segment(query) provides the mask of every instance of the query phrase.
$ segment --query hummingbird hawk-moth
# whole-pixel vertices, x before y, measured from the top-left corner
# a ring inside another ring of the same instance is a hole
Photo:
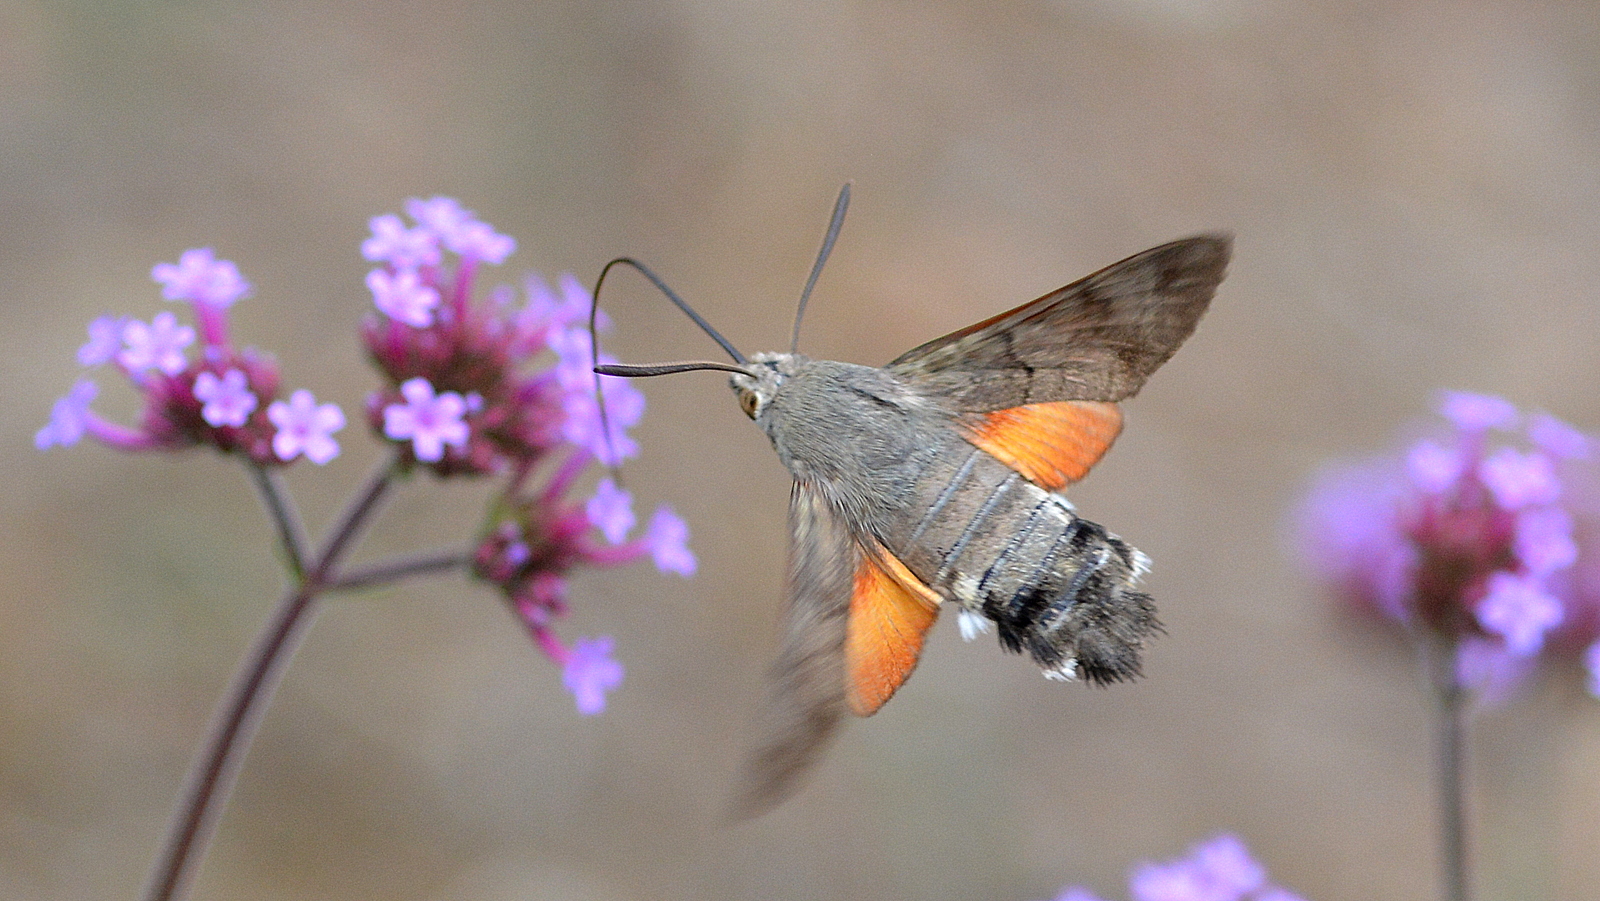
[[[1132,396],[1194,330],[1224,276],[1232,240],[1224,235],[1201,235],[1154,247],[1007,312],[913,348],[881,368],[814,359],[792,352],[743,356],[643,266],[628,258],[612,262],[632,264],[732,355],[735,362],[596,367],[602,375],[641,376],[708,368],[728,371],[741,408],[767,435],[794,479],[789,512],[791,543],[781,645],[758,741],[736,803],[741,815],[757,814],[789,796],[847,712],[866,717],[877,711],[910,675],[941,606],[955,606],[966,637],[993,625],[1005,650],[1028,654],[1050,678],[1108,684],[1139,675],[1141,647],[1160,627],[1151,598],[1137,587],[1149,558],[1103,527],[1079,516],[1062,493],[1106,453],[1122,428],[1118,402]],[[837,234],[850,195],[846,184],[800,304],[801,311]]]

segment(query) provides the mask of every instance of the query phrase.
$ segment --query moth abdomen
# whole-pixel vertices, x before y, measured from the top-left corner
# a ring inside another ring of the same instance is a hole
[[[936,592],[995,623],[1001,645],[1011,652],[1028,654],[1051,678],[1083,678],[1098,685],[1137,677],[1143,644],[1160,629],[1150,597],[1136,588],[1147,563],[1142,554],[1099,525],[1078,515],[1063,497],[1019,476],[1013,469],[954,436],[945,452],[936,455],[916,483],[916,502],[904,506],[884,542],[917,577]]]
[[[1049,563],[1052,571],[1019,587],[1013,598],[991,595],[983,599],[982,612],[996,623],[1002,645],[1012,652],[1027,652],[1052,678],[1083,678],[1099,686],[1138,677],[1144,641],[1161,630],[1151,598],[1135,587],[1143,556],[1097,524],[1075,516],[1072,525],[1061,533],[1058,546],[1065,550]]]

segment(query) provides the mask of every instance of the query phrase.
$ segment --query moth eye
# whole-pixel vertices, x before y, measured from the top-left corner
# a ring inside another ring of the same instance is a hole
[[[739,401],[742,409],[748,417],[753,420],[756,416],[759,405],[759,399],[754,391],[746,390],[742,390],[738,392]]]

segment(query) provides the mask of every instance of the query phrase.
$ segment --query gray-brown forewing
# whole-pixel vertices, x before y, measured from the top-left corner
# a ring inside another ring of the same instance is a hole
[[[1073,400],[1118,401],[1136,393],[1150,374],[1169,358],[1194,329],[1223,278],[1230,253],[1231,238],[1211,234],[1180,240],[1142,252],[1022,306],[922,345],[893,360],[887,368],[954,412],[984,412],[1038,403]]]
[[[795,481],[791,495],[790,512],[791,543],[780,657],[773,667],[769,698],[762,711],[755,750],[749,757],[734,807],[737,817],[759,815],[794,792],[800,778],[828,743],[846,706],[846,687],[843,655],[852,588],[861,553],[848,528],[822,495],[806,482]]]

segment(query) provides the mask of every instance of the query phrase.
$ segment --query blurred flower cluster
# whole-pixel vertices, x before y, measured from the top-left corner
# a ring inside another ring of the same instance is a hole
[[[1236,836],[1224,833],[1193,846],[1185,856],[1166,863],[1145,862],[1135,867],[1129,875],[1129,894],[1131,901],[1300,901],[1299,896],[1269,882],[1265,868],[1251,856],[1243,842]],[[1102,901],[1094,892],[1074,885],[1064,890],[1054,901]]]
[[[364,410],[371,429],[398,452],[393,475],[421,468],[443,478],[486,475],[504,480],[469,559],[473,575],[499,589],[544,652],[564,668],[564,681],[584,714],[598,713],[623,674],[608,637],[565,644],[550,630],[553,619],[566,611],[566,579],[575,568],[616,566],[649,556],[661,570],[689,576],[695,569],[685,524],[668,507],[659,508],[637,538],[631,496],[606,477],[589,496],[574,497],[594,464],[614,466],[639,451],[627,432],[644,414],[644,397],[625,380],[606,378],[602,397],[592,366],[598,359],[588,327],[592,298],[573,276],[563,275],[555,291],[536,275],[527,278],[523,299],[504,287],[473,296],[480,266],[501,264],[517,246],[451,198],[407,201],[408,222],[395,214],[375,217],[361,251],[376,266],[365,279],[376,309],[362,324],[361,337],[385,384],[368,397]],[[193,326],[166,310],[147,321],[107,315],[93,321],[77,359],[85,368],[112,367],[142,396],[143,412],[136,427],[118,425],[91,411],[97,384],[85,377],[53,407],[49,422],[34,436],[37,448],[72,445],[86,436],[118,449],[172,451],[201,445],[244,457],[256,467],[279,467],[302,456],[321,466],[341,452],[334,435],[347,424],[343,412],[302,389],[279,399],[280,374],[273,358],[232,343],[227,310],[252,291],[235,264],[199,247],[151,271],[165,298],[190,305]]]
[[[1591,691],[1600,692],[1600,485],[1591,456],[1593,440],[1567,423],[1546,414],[1525,415],[1500,397],[1456,392],[1443,394],[1439,409],[1445,427],[1411,444],[1402,454],[1330,467],[1317,478],[1299,513],[1299,537],[1304,559],[1353,609],[1398,624],[1421,638],[1441,640],[1456,649],[1456,678],[1489,703],[1504,697],[1550,653],[1581,654],[1589,670]]]

